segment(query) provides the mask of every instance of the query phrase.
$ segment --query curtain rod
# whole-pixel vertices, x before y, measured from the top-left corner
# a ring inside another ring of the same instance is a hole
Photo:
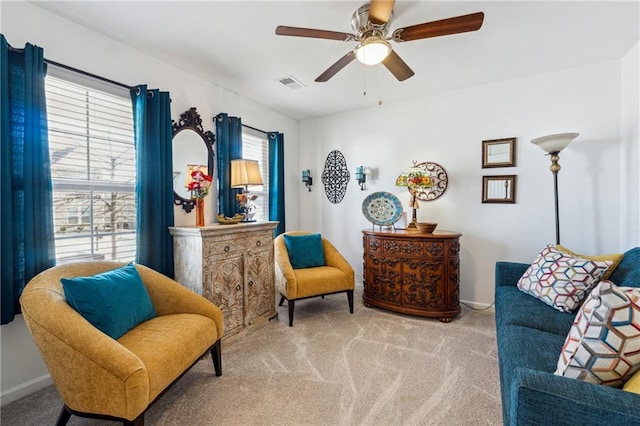
[[[134,86],[131,86],[91,73],[51,60],[44,58],[44,62],[64,69],[84,75],[93,78],[100,80],[104,82],[119,86],[130,90],[134,88]],[[10,51],[18,53],[23,53],[25,49],[19,49],[8,45]]]
[[[270,133],[268,132],[264,131],[248,125],[244,124],[242,124],[242,126],[264,134],[267,135]]]
[[[101,76],[88,72],[66,65],[50,60],[45,58],[44,61],[49,64],[66,69],[70,71],[74,72],[96,79],[131,90],[136,87],[130,86],[126,84],[115,81]]]

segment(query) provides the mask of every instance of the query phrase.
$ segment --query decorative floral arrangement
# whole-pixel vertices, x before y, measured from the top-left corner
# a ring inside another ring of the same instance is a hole
[[[212,183],[212,177],[198,170],[194,170],[191,174],[192,181],[187,185],[187,190],[191,191],[191,197],[195,199],[199,199],[203,198],[207,195]]]
[[[255,207],[252,203],[254,201],[258,198],[258,195],[249,195],[245,192],[235,195],[240,208],[245,211],[248,215]]]

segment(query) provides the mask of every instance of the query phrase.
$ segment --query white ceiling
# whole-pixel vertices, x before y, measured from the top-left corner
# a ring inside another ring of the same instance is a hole
[[[495,1],[466,2],[454,1],[397,1],[390,29],[481,11],[485,13],[484,23],[480,31],[402,43],[392,43],[393,48],[415,72],[415,76],[400,83],[383,67],[366,67],[354,61],[325,84],[313,80],[357,43],[274,35],[277,24],[352,33],[350,16],[364,1],[319,1],[209,1],[187,2],[158,1],[124,2],[102,1],[50,1],[33,3],[43,8],[195,74],[213,83],[252,99],[295,119],[303,119],[376,105],[380,98],[384,103],[591,63],[620,58],[640,40],[640,9],[638,0],[621,2]],[[291,75],[305,84],[304,88],[293,90],[279,83],[278,79]]]

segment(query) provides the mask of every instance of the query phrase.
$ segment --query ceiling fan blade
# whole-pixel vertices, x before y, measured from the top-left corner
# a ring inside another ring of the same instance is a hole
[[[319,76],[314,80],[317,82],[326,82],[341,70],[355,59],[355,53],[352,51],[350,51],[331,66]]]
[[[483,11],[471,14],[425,23],[415,25],[403,28],[396,29],[392,35],[393,40],[397,42],[402,42],[454,34],[479,30],[482,25],[484,17]]]
[[[398,81],[403,81],[411,77],[415,74],[413,70],[392,50],[390,54],[382,61],[383,65],[396,77]]]
[[[343,41],[350,41],[355,40],[355,35],[347,33],[323,30],[284,26],[278,26],[275,31],[275,35],[289,36],[304,37],[336,40]]]
[[[388,23],[390,17],[394,6],[395,0],[371,0],[370,4],[369,13],[369,21],[375,24],[384,24]]]

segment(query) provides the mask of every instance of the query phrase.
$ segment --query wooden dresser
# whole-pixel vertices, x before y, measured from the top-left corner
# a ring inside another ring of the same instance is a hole
[[[209,299],[222,310],[224,321],[225,339],[254,325],[276,316],[273,235],[278,222],[255,222],[246,224],[224,225],[215,224],[203,227],[171,227],[169,232],[173,235],[175,279],[185,286]]]
[[[459,243],[460,233],[445,231],[436,231],[432,234],[392,230],[379,232],[363,230],[364,258],[364,283],[363,302],[368,308],[373,306],[411,315],[437,318],[443,322],[448,322],[460,312],[459,297]]]

